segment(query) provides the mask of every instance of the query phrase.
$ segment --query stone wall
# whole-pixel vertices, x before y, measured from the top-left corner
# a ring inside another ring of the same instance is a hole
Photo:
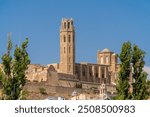
[[[37,100],[41,99],[45,99],[49,97],[50,96],[61,96],[67,98],[65,99],[69,99],[71,96],[73,91],[75,90],[79,93],[82,92],[82,89],[80,89],[72,87],[66,87],[58,86],[46,85],[46,83],[44,82],[39,82],[41,83],[37,82],[29,82],[25,85],[24,90],[28,91],[29,95],[28,95],[27,99],[39,99]],[[41,88],[45,89],[46,93],[45,95],[41,94],[40,92],[40,88]]]
[[[31,64],[28,66],[28,70],[26,72],[27,79],[31,81],[36,81],[40,82],[43,81],[47,81],[48,69],[46,66],[44,66],[36,64]]]

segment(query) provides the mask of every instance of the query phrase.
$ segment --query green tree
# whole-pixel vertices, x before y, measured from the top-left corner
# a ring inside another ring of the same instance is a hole
[[[144,66],[145,62],[144,63],[145,52],[140,49],[139,48],[137,45],[134,45],[132,51],[132,60],[133,76],[132,74],[133,82],[133,91],[132,93],[133,99],[138,100],[146,99],[148,98],[147,85],[146,86],[147,82],[146,84],[147,80],[147,73],[143,71]]]
[[[120,68],[119,77],[117,85],[117,89],[116,87],[118,94],[119,95],[115,98],[118,99],[122,100],[129,99],[130,95],[129,92],[130,84],[129,86],[130,71],[131,55],[131,43],[129,42],[127,42],[123,44],[120,55],[119,56],[121,63]]]
[[[125,42],[122,47],[121,52],[119,56],[121,63],[120,67],[119,76],[117,87],[116,90],[117,88],[118,96],[114,98],[123,100],[128,99],[133,99],[138,100],[147,99],[148,97],[148,90],[147,77],[147,73],[143,71],[143,70],[145,63],[144,59],[145,55],[145,52],[140,49],[137,45],[133,45],[133,47],[132,47],[130,42]],[[130,79],[132,79],[132,84],[130,83]]]
[[[16,46],[14,53],[14,59],[12,59],[11,55],[10,55],[12,47],[12,44],[10,38],[8,41],[7,49],[7,53],[2,56],[2,68],[0,73],[1,81],[3,88],[3,99],[14,99],[12,100],[19,99],[21,97],[21,93],[25,84],[26,79],[25,72],[27,68],[27,67],[30,63],[30,60],[28,54],[26,50],[28,43],[28,39],[24,40],[26,41],[22,43],[21,47]]]
[[[3,68],[1,70],[1,76],[0,74],[1,78],[1,82],[3,87],[2,92],[2,99],[11,99],[11,94],[12,84],[11,86],[12,82],[12,76],[11,71],[12,67],[11,63],[12,65],[12,57],[10,56],[10,52],[12,48],[12,44],[10,38],[8,40],[7,47],[7,51],[2,57],[2,63],[3,67],[2,65]]]
[[[149,98],[150,98],[150,80],[148,80],[147,83],[147,90]]]

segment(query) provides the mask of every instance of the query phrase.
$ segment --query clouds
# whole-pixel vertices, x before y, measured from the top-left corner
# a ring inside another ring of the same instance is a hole
[[[148,78],[150,81],[150,66],[145,66],[144,69],[145,72],[148,73]]]

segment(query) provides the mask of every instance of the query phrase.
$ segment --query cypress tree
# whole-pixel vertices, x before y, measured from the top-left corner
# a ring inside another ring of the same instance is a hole
[[[10,54],[12,47],[12,43],[10,38],[8,38],[7,48],[7,52],[2,56],[2,63],[3,67],[2,65],[3,68],[1,70],[1,82],[3,87],[2,91],[3,91],[2,95],[2,99],[11,99],[11,95],[12,83],[12,76],[11,72],[12,66],[12,56],[11,58]]]
[[[130,94],[129,93],[130,84],[129,86],[130,71],[131,55],[131,44],[130,42],[126,42],[124,43],[123,44],[120,55],[119,56],[121,62],[119,76],[117,87],[118,96],[115,98],[122,100],[129,99]]]
[[[119,56],[121,62],[120,66],[119,77],[116,89],[117,89],[118,95],[115,99],[122,99],[120,100],[131,99],[138,100],[147,99],[149,94],[148,93],[148,86],[149,88],[147,81],[147,73],[143,71],[143,70],[145,63],[144,59],[145,55],[145,52],[140,49],[137,45],[133,45],[133,49],[130,42],[125,42],[122,47],[121,52]],[[130,84],[130,79],[132,76],[132,84]],[[132,89],[132,91],[129,90]]]
[[[143,71],[144,66],[145,62],[144,63],[145,52],[140,49],[139,48],[137,45],[134,45],[132,51],[132,58],[133,72],[133,76],[132,74],[133,80],[133,94],[132,92],[133,99],[138,100],[146,99],[148,98],[147,85],[146,86],[147,82],[147,73]]]
[[[30,64],[30,60],[28,54],[26,50],[28,43],[28,39],[24,40],[26,41],[22,43],[21,47],[16,46],[14,53],[14,59],[11,58],[10,52],[12,48],[12,44],[10,39],[8,40],[7,53],[2,56],[2,68],[0,73],[1,81],[3,88],[3,95],[2,99],[11,99],[13,100],[20,99],[22,90],[23,90],[23,86],[25,85],[26,80],[25,71],[27,70],[27,66]]]

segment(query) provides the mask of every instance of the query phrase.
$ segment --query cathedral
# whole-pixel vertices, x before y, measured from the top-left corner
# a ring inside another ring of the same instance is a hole
[[[80,94],[84,93],[88,95],[90,95],[89,99],[94,99],[97,95],[97,90],[102,96],[106,93],[111,95],[115,95],[116,93],[116,81],[118,78],[118,72],[120,68],[120,64],[118,64],[118,59],[117,54],[111,51],[107,48],[101,51],[99,49],[97,52],[97,63],[92,63],[84,62],[76,63],[75,56],[75,45],[76,47],[75,40],[75,30],[74,23],[72,17],[71,19],[63,18],[61,22],[60,33],[60,62],[58,63],[53,63],[46,65],[35,64],[31,64],[29,65],[27,70],[26,71],[27,82],[24,88],[24,90],[25,90],[31,93],[28,99],[43,99],[43,95],[41,98],[40,89],[44,88],[46,91],[45,99],[47,95],[59,96],[63,96],[70,100],[72,93],[77,91]],[[91,93],[91,91],[95,91],[95,93]],[[0,65],[0,69],[2,67],[1,63]]]
[[[87,82],[99,83],[101,84],[103,82],[107,84],[115,83],[116,78],[117,80],[119,66],[117,58],[117,54],[113,52],[106,48],[104,50],[100,51],[97,52],[97,64],[84,62],[78,63],[76,63],[75,58],[75,29],[73,21],[73,19],[68,19],[64,18],[61,22],[60,35],[60,63],[56,64],[50,64],[48,65],[53,65],[56,71],[59,73],[69,74],[74,76],[77,80]]]
[[[106,47],[103,51],[98,50],[97,55],[97,64],[93,63],[84,62],[78,63],[76,63],[75,56],[75,30],[74,23],[72,18],[70,19],[63,18],[61,22],[60,33],[60,63],[52,63],[45,66],[34,64],[29,65],[27,72],[27,79],[32,82],[38,81],[39,82],[47,82],[47,84],[53,86],[57,86],[75,88],[81,88],[85,89],[88,88],[97,87],[98,88],[101,84],[105,84],[107,86],[107,90],[110,90],[110,92],[115,90],[116,82],[118,75],[119,67],[117,55],[116,53],[112,52],[107,48]]]

